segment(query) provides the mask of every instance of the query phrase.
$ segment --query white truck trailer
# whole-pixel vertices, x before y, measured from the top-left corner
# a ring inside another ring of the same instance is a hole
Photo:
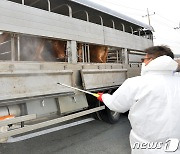
[[[94,97],[85,94],[57,84],[58,82],[93,92],[106,92],[111,93],[117,89],[127,78],[138,75],[140,71],[140,58],[144,55],[143,50],[153,45],[153,40],[152,27],[119,13],[86,0],[1,0],[0,3],[0,119],[0,126],[1,130],[0,135],[0,139],[7,139],[8,137],[34,130],[49,126],[92,113],[95,113],[97,118],[114,124],[119,118],[120,113],[113,112],[108,109],[97,101]],[[97,54],[106,54],[104,61],[99,61]],[[101,49],[104,51],[99,51],[95,49]],[[93,59],[94,55],[96,60]]]

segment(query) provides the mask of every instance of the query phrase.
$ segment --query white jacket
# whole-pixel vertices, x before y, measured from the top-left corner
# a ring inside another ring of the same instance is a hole
[[[173,74],[177,67],[177,63],[168,56],[162,56],[155,59],[148,64],[143,70],[144,75],[127,79],[112,95],[107,94],[103,94],[102,98],[106,106],[111,110],[116,111],[121,113],[125,112],[129,110],[129,118],[132,128],[130,135],[131,148],[133,147],[135,142],[142,142],[140,143],[149,142],[163,142],[163,145],[165,145],[165,141],[170,138],[176,138],[180,140],[180,77]],[[161,147],[161,150],[142,150],[135,148],[138,150],[132,150],[132,154],[157,154],[166,153]],[[180,154],[180,150],[177,150],[176,153]]]

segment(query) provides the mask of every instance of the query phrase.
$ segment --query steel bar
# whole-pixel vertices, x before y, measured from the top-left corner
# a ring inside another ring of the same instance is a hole
[[[85,93],[95,96],[95,93],[94,93],[87,91],[74,87],[60,83],[56,83],[58,84],[72,89],[80,91],[84,93]]]
[[[59,123],[73,119],[86,115],[105,109],[105,106],[101,106],[99,107],[98,107],[91,109],[80,112],[66,116],[51,120],[39,123],[32,125],[27,126],[17,129],[1,133],[0,134],[0,138],[3,138],[12,136],[24,133],[26,132],[35,130],[41,128],[45,127]]]

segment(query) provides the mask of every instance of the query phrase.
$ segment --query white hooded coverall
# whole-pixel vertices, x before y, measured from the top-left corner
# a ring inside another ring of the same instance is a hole
[[[135,148],[135,149],[132,148],[136,142],[141,143],[154,143],[152,144],[163,142],[163,145],[160,146],[164,146],[167,139],[171,138],[175,138],[180,140],[180,76],[173,75],[173,73],[177,68],[177,63],[172,59],[168,56],[161,56],[151,61],[142,71],[143,75],[127,79],[112,95],[108,94],[103,94],[102,99],[105,105],[111,110],[123,113],[129,110],[129,118],[132,128],[130,135],[130,141],[132,152],[132,154],[168,154],[164,151],[164,147],[157,149],[150,148],[150,149]],[[180,148],[175,152],[172,154],[180,154]]]

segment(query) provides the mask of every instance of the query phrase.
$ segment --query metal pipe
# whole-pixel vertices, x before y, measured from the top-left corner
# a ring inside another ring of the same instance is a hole
[[[123,32],[125,32],[125,28],[124,24],[121,23],[121,24],[123,28]]]
[[[123,50],[124,56],[125,60],[124,58],[124,63],[127,64],[129,64],[129,56],[127,48],[124,48]]]
[[[112,22],[113,29],[115,29],[115,24],[114,20],[111,20]]]
[[[94,93],[87,91],[74,87],[64,84],[60,83],[56,83],[65,87],[66,87],[79,91],[84,92],[82,93],[86,93],[92,95],[96,97],[99,97],[99,94]]]
[[[83,58],[85,58],[84,55],[84,44],[82,44],[82,56],[83,64],[85,59]]]
[[[117,62],[118,64],[119,60],[118,50],[116,50]]]
[[[87,20],[88,23],[89,21],[89,15],[87,11],[85,11]]]
[[[89,15],[87,11],[83,10],[79,10],[75,12],[73,12],[73,15],[82,11],[83,12],[85,12],[86,16],[86,21],[89,22]]]
[[[87,45],[87,49],[88,57],[88,63],[90,63],[90,56],[89,45]]]
[[[51,7],[50,0],[47,0],[48,4],[48,11],[50,12],[51,11]]]
[[[11,61],[15,61],[15,45],[14,34],[12,34],[11,37]]]
[[[72,10],[71,6],[67,4],[69,11],[69,17],[72,17]]]
[[[133,29],[130,25],[131,31],[132,35],[133,33]]]
[[[72,58],[71,45],[71,41],[67,41],[67,46],[66,46],[68,58],[68,63],[71,63],[72,62]]]
[[[20,61],[20,38],[18,34],[17,39],[17,51],[18,57],[18,61]]]
[[[85,47],[84,50],[85,48],[84,52],[85,58],[85,62],[87,62],[87,50],[86,45],[85,43]]]
[[[100,16],[99,15],[101,24],[103,27],[103,18]]]

